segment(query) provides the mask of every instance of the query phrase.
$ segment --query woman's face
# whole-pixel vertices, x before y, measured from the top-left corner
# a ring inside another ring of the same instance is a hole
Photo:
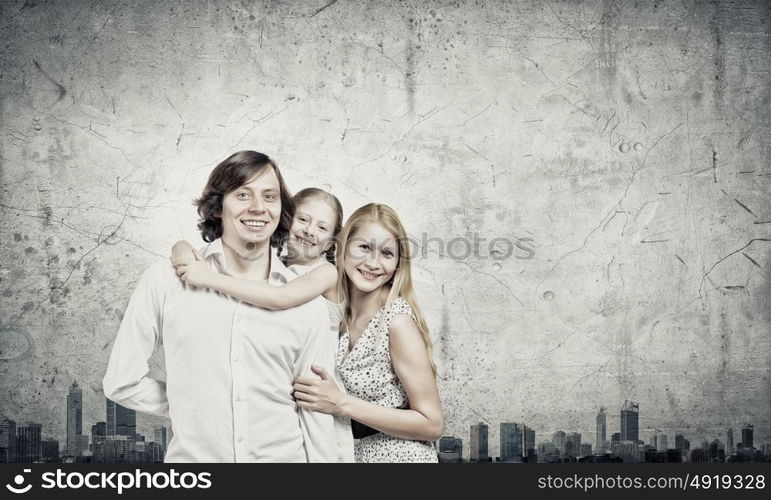
[[[310,263],[319,258],[332,244],[332,234],[337,223],[337,217],[333,208],[323,200],[316,198],[310,198],[303,201],[296,209],[287,244],[290,261],[300,263]]]
[[[362,225],[349,239],[346,248],[344,269],[348,278],[354,287],[363,293],[369,293],[377,290],[389,281],[394,275],[399,259],[399,247],[396,236],[379,223],[371,222]]]

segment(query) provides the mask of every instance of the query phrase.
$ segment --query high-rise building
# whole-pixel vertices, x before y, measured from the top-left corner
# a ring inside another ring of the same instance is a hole
[[[523,456],[527,458],[529,462],[535,461],[536,455],[536,439],[535,430],[523,424]]]
[[[552,441],[555,446],[556,450],[560,455],[564,455],[566,451],[566,434],[562,431],[558,431],[553,434]]]
[[[88,452],[90,448],[89,444],[90,440],[88,434],[82,434],[79,438],[79,448],[81,451],[81,456],[84,452]],[[85,453],[86,454],[88,455],[88,453]]]
[[[17,446],[16,442],[17,434],[16,425],[15,421],[9,419],[0,420],[0,463],[11,463],[16,462],[16,450]]]
[[[163,451],[160,443],[156,442],[150,442],[146,444],[146,458],[148,462],[153,463],[162,463],[164,459]]]
[[[607,447],[607,434],[606,415],[606,411],[604,407],[601,407],[596,417],[596,432],[595,447],[597,452],[603,453]]]
[[[675,437],[675,448],[680,450],[682,459],[687,459],[690,453],[690,441],[684,438],[683,434],[677,434]]]
[[[593,455],[592,454],[592,447],[591,443],[581,443],[579,457],[584,457]]]
[[[724,444],[719,441],[719,439],[714,439],[710,444],[708,450],[710,462],[715,463],[725,463],[725,448]]]
[[[16,442],[17,446],[16,453],[18,463],[27,463],[38,462],[42,460],[42,445],[41,440],[42,424],[36,423],[29,423],[26,425],[17,427],[17,437]]]
[[[750,449],[754,447],[754,442],[753,431],[754,429],[752,424],[746,424],[742,429],[742,447],[746,449]]]
[[[114,435],[105,437],[104,445],[103,460],[106,463],[128,463],[135,462],[136,458],[136,445],[134,439],[124,435]]]
[[[729,427],[726,432],[726,456],[730,456],[734,454],[734,444],[733,429]]]
[[[456,438],[452,436],[442,436],[439,441],[439,461],[442,463],[458,463],[462,461],[463,452],[462,449],[462,441],[460,438]]]
[[[106,425],[107,435],[111,436],[115,436],[116,407],[116,403],[106,398],[105,397],[106,405]]]
[[[54,463],[59,462],[60,458],[59,447],[59,441],[51,439],[49,440],[41,440],[42,460],[49,463]]]
[[[106,435],[106,422],[98,422],[91,427],[91,448],[93,460],[96,463],[100,463],[104,462],[105,447]]]
[[[75,381],[70,387],[67,399],[66,443],[66,451],[69,456],[77,456],[81,455],[81,448],[82,441],[80,436],[82,435],[82,391]]]
[[[106,422],[96,422],[92,427],[91,434],[92,432],[92,443],[96,442],[96,438],[104,437],[107,436],[107,427]]]
[[[644,451],[640,448],[643,448],[637,442],[627,441],[613,441],[611,444],[611,452],[615,455],[623,460],[623,462],[635,463],[644,462]]]
[[[553,442],[544,442],[537,445],[537,459],[538,463],[552,463],[560,461],[560,454]]]
[[[709,463],[710,460],[709,455],[709,451],[702,448],[697,448],[692,450],[690,454],[690,463]]]
[[[654,448],[659,451],[666,451],[668,448],[668,442],[667,435],[660,430],[656,428],[652,437],[651,443]]]
[[[522,447],[523,443],[523,436],[522,427],[515,423],[500,423],[500,462],[507,463],[522,462],[523,451]]]
[[[164,450],[166,449],[167,445],[167,430],[165,426],[162,426],[154,428],[154,438],[155,442],[159,443]]]
[[[621,441],[631,441],[636,443],[639,439],[639,404],[628,400],[626,400],[623,405],[620,413],[621,429]]]
[[[488,442],[488,426],[481,422],[480,423],[471,425],[470,434],[471,441],[470,446],[470,461],[486,462],[489,461]]]
[[[582,434],[574,432],[566,434],[565,451],[566,455],[570,458],[575,458],[580,455],[581,447],[581,442]]]
[[[131,409],[126,408],[106,398],[106,410],[107,420],[106,424],[107,436],[127,436],[134,439],[136,434],[136,411]]]

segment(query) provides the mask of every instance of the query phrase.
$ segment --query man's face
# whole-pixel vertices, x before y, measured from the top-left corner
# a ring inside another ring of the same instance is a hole
[[[279,181],[272,166],[268,166],[252,177],[244,185],[224,195],[221,215],[223,232],[222,241],[233,248],[250,251],[266,248],[279,223],[282,207],[281,202]]]

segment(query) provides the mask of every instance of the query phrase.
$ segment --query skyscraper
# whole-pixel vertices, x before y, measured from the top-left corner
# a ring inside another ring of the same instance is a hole
[[[154,439],[156,443],[158,443],[159,448],[160,462],[164,459],[167,448],[167,430],[165,426],[161,426],[154,429]],[[152,461],[159,461],[155,459],[155,455]],[[459,462],[461,457],[459,456]],[[155,451],[152,452],[155,453]]]
[[[725,462],[725,448],[723,444],[718,439],[714,439],[710,444],[708,450],[709,457],[709,461],[715,463],[721,463]]]
[[[630,441],[637,442],[639,439],[639,404],[628,400],[626,400],[622,407],[620,416],[621,424],[621,441]]]
[[[566,455],[571,458],[579,457],[581,448],[581,442],[582,434],[574,432],[566,434],[566,440],[565,445]]]
[[[59,462],[60,458],[59,449],[59,442],[56,440],[51,439],[47,440],[41,440],[42,460],[48,463],[52,463]]]
[[[166,449],[167,445],[167,431],[165,426],[162,426],[154,428],[154,438],[155,442],[159,443],[164,450]]]
[[[104,444],[106,440],[106,422],[98,422],[92,426],[91,431],[92,455],[94,463],[100,463],[104,462]]]
[[[690,442],[681,434],[677,434],[675,437],[675,448],[681,451],[682,458],[687,458],[689,454],[690,448]]]
[[[136,432],[136,411],[131,409],[126,408],[106,398],[106,411],[107,419],[106,426],[107,436],[127,436],[135,440]]]
[[[66,451],[69,456],[81,456],[82,430],[82,391],[75,381],[70,387],[67,399],[66,445]]]
[[[562,431],[558,431],[553,434],[552,440],[557,451],[560,455],[564,455],[566,450],[566,434]]]
[[[522,443],[523,445],[523,434],[522,429],[517,423],[500,423],[500,462],[504,463],[521,462],[523,454]]]
[[[536,451],[536,441],[535,430],[523,424],[523,456],[531,460],[535,461]]]
[[[26,425],[17,427],[17,448],[16,452],[17,458],[17,462],[24,463],[30,463],[42,460],[42,445],[41,440],[42,424],[36,423],[29,423]]]
[[[752,424],[746,424],[742,429],[742,447],[746,449],[750,449],[754,447],[753,429],[754,429]]]
[[[16,443],[17,433],[15,420],[5,419],[0,422],[0,463],[11,463],[16,462]]]
[[[470,434],[471,441],[470,446],[470,461],[476,461],[485,462],[489,460],[488,443],[488,426],[481,422],[477,424],[471,425]]]
[[[603,454],[607,446],[606,442],[607,438],[606,411],[604,407],[601,407],[596,417],[596,440],[595,445],[596,451]]]
[[[659,430],[656,430],[656,449],[659,451],[666,451],[668,448],[668,440],[667,435]]]
[[[732,427],[727,429],[726,444],[726,456],[730,456],[734,454],[734,444],[733,431]]]

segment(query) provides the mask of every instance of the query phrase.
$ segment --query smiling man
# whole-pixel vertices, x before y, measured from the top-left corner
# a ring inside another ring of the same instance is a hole
[[[321,298],[281,312],[254,307],[213,290],[183,286],[168,261],[160,262],[146,270],[131,298],[118,333],[103,382],[105,396],[121,405],[143,412],[170,417],[174,434],[166,455],[166,462],[327,462],[336,460],[334,424],[330,415],[298,409],[291,395],[293,379],[309,372],[312,364],[334,371],[334,347],[329,334],[329,313]],[[294,206],[277,166],[267,155],[252,151],[241,151],[230,156],[214,169],[197,203],[202,237],[209,244],[198,252],[214,272],[281,285],[296,277],[277,257],[276,250],[290,228]],[[150,378],[147,360],[160,345],[165,358],[166,382]]]

